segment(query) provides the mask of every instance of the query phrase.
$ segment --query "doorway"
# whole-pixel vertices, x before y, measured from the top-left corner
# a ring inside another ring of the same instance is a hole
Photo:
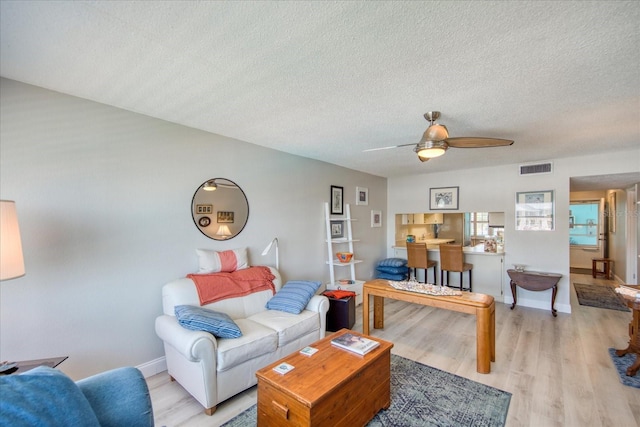
[[[627,283],[637,283],[640,263],[638,243],[640,239],[640,225],[638,215],[638,188],[640,184],[640,171],[630,173],[574,177],[570,177],[570,200],[604,199],[605,204],[612,199],[616,201],[613,207],[605,205],[607,209],[614,208],[610,211],[604,211],[615,215],[613,224],[607,223],[608,218],[603,218],[602,225],[607,240],[602,242],[607,245],[607,257],[612,258],[614,262],[614,275],[617,280]],[[592,257],[597,257],[601,254],[595,250]],[[617,197],[610,198],[611,193],[615,193]],[[591,270],[590,260],[588,269]],[[603,256],[605,248],[603,244]],[[569,266],[573,267],[571,261]]]

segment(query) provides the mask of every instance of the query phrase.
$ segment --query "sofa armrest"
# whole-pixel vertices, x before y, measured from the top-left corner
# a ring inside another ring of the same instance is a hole
[[[188,360],[194,362],[199,361],[204,359],[211,360],[215,363],[215,353],[217,349],[217,342],[215,337],[211,334],[207,332],[189,330],[181,326],[174,316],[166,315],[157,316],[155,325],[156,333],[165,343],[170,345]]]
[[[314,295],[310,300],[305,308],[305,309],[323,314],[327,314],[329,307],[329,302],[328,298],[322,295]]]
[[[320,338],[324,338],[326,329],[326,315],[329,309],[329,299],[322,295],[314,295],[308,303],[305,309],[319,313],[320,325]]]
[[[89,402],[101,426],[154,427],[154,421],[152,405],[147,384],[142,374],[138,369],[131,367],[127,367],[110,370],[75,382]]]

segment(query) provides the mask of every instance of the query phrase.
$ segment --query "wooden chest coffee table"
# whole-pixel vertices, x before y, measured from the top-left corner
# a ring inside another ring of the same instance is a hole
[[[367,337],[380,342],[379,346],[363,356],[332,346],[330,340],[347,332],[359,335],[363,335],[353,331],[343,329],[310,345],[319,351],[310,357],[296,352],[256,372],[258,383],[258,397],[257,408],[258,426],[346,426],[353,427],[362,426],[372,419],[379,410],[390,406],[390,350],[394,344],[377,338]],[[295,366],[293,370],[283,375],[276,372],[271,368],[283,362]]]

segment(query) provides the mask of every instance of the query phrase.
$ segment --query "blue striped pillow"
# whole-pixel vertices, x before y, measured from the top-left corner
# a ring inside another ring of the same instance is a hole
[[[383,260],[378,263],[378,266],[387,267],[399,267],[407,265],[407,259],[399,258],[388,258]]]
[[[272,310],[277,310],[295,314],[301,313],[320,286],[320,282],[310,281],[289,281],[266,303],[266,308]]]
[[[232,319],[227,314],[214,311],[199,307],[187,305],[177,305],[174,310],[176,317],[181,326],[187,329],[208,332],[217,337],[224,338],[237,338],[242,336],[242,332]]]

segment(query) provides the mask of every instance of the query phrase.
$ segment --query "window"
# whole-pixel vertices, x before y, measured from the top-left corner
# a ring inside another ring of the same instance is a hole
[[[489,234],[489,229],[488,212],[471,212],[469,215],[470,237],[483,237]]]
[[[599,221],[600,216],[599,207],[599,201],[595,200],[588,201],[570,202],[569,227],[569,231],[570,245],[580,246],[598,247]]]

